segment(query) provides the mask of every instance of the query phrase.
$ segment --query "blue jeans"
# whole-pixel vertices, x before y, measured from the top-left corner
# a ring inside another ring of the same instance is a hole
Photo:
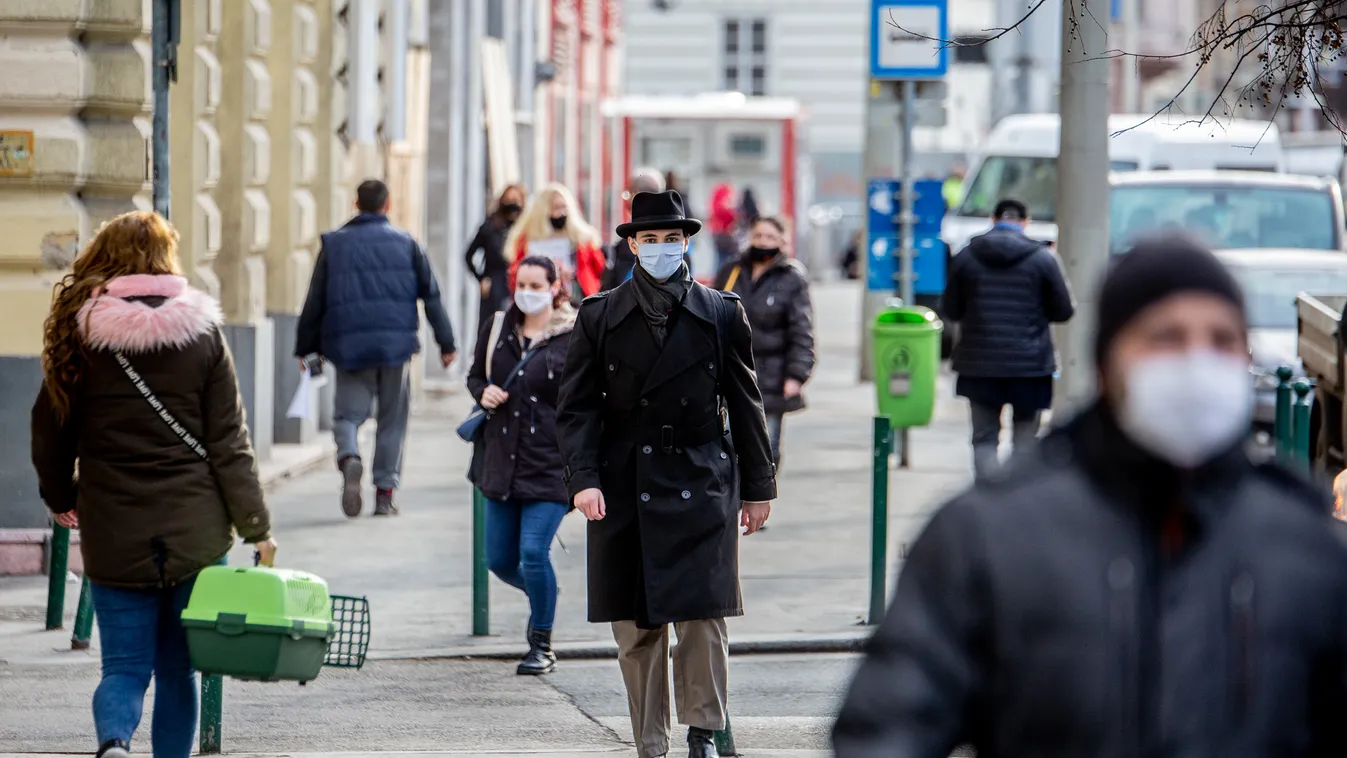
[[[93,696],[93,713],[99,746],[115,739],[129,744],[142,718],[145,695],[153,675],[156,686],[152,727],[153,758],[186,758],[191,755],[198,718],[198,691],[195,671],[191,668],[185,632],[179,617],[190,599],[194,579],[164,590],[129,590],[92,584],[92,596],[100,637],[102,660],[102,679]]]
[[[557,502],[507,500],[502,501],[487,499],[486,537],[488,568],[502,581],[525,592],[529,599],[531,612],[530,628],[548,632],[553,628],[558,591],[556,577],[550,554],[552,542],[568,509],[568,505]]]

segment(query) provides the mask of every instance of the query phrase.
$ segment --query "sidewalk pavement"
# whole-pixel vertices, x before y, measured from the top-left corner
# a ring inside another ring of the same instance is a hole
[[[464,476],[471,450],[453,431],[472,402],[463,394],[424,399],[414,408],[406,451],[398,518],[346,520],[338,505],[339,477],[321,465],[310,474],[280,482],[269,495],[281,563],[325,577],[333,593],[370,597],[373,618],[372,659],[515,656],[522,647],[529,606],[523,594],[492,578],[490,586],[491,636],[472,637],[472,498]],[[870,584],[872,385],[858,385],[859,291],[852,282],[820,284],[814,292],[819,363],[815,378],[806,388],[809,410],[786,419],[780,493],[767,530],[741,541],[741,577],[746,615],[729,621],[737,653],[854,649],[864,637]],[[936,505],[965,486],[971,477],[966,404],[954,397],[949,376],[943,376],[933,425],[911,431],[911,468],[891,470],[889,513],[889,591],[906,549]],[[584,520],[574,512],[563,523],[553,553],[561,588],[554,637],[560,653],[586,657],[612,654],[615,649],[607,625],[587,624],[585,606]],[[64,644],[54,635],[40,633],[46,586],[44,576],[0,580],[0,659],[56,661],[80,657],[51,652]],[[73,615],[79,585],[70,585],[66,609]],[[252,557],[241,546],[230,562],[245,565]]]
[[[610,756],[630,754],[630,747],[616,747],[607,749],[572,751],[492,752],[463,751],[438,752],[298,752],[264,754],[238,753],[230,754],[240,758],[606,758]],[[772,750],[770,755],[782,758],[831,758],[833,752],[824,750]],[[44,753],[38,754],[0,753],[0,758],[87,758],[82,754],[62,754]]]

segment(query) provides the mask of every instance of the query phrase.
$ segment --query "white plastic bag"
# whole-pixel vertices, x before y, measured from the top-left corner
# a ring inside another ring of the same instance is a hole
[[[311,419],[315,417],[316,409],[316,391],[327,384],[327,376],[321,374],[317,377],[313,377],[307,368],[302,371],[299,385],[287,411],[287,418],[298,419]]]

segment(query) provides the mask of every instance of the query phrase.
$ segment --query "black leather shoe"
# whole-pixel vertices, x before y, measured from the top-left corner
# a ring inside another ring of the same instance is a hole
[[[555,668],[556,658],[551,646],[551,632],[542,630],[530,629],[528,638],[530,647],[529,652],[519,665],[517,669],[517,675],[542,675],[552,672]]]
[[[363,508],[363,501],[361,489],[361,483],[363,475],[363,465],[361,459],[355,456],[348,456],[339,463],[339,470],[342,475],[343,481],[341,501],[343,512],[349,518],[355,518],[359,516]]]
[[[687,739],[689,749],[688,758],[720,758],[714,742],[714,733],[710,730],[694,727],[689,727]]]
[[[129,745],[121,740],[113,739],[103,744],[98,751],[95,758],[128,758],[130,754],[129,751]]]

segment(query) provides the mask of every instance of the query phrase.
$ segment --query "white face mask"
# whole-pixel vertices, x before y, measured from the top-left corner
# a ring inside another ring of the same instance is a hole
[[[517,306],[523,313],[532,315],[542,312],[552,304],[554,294],[548,290],[516,290],[514,300]]]
[[[659,281],[665,281],[680,269],[685,251],[683,242],[665,242],[663,243],[640,243],[638,247],[638,259],[641,266],[655,279]]]
[[[1207,350],[1151,357],[1140,362],[1127,373],[1126,396],[1118,415],[1119,426],[1136,444],[1177,467],[1188,469],[1203,465],[1235,444],[1250,431],[1254,394],[1247,361],[1238,356]]]

